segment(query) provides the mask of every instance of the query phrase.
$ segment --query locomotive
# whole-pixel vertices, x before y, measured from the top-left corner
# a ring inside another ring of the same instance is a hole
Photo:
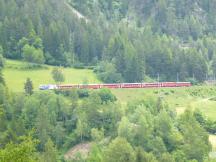
[[[71,89],[99,89],[103,88],[116,89],[122,88],[123,89],[128,88],[126,89],[135,88],[151,88],[174,87],[189,87],[193,85],[189,82],[158,82],[156,83],[121,83],[103,84],[69,84],[51,85],[40,85],[39,88],[41,90],[51,90],[58,89],[62,90]]]

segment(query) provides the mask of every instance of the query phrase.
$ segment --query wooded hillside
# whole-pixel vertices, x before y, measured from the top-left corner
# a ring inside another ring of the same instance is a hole
[[[107,0],[109,1],[101,0],[64,0],[60,1],[56,0],[0,0],[0,44],[3,49],[3,54],[5,58],[22,59],[31,62],[57,65],[81,67],[87,65],[93,65],[98,67],[94,70],[98,73],[99,78],[106,82],[118,82],[122,81],[133,82],[145,81],[148,76],[154,79],[159,75],[161,80],[179,81],[202,81],[208,78],[214,78],[216,71],[216,41],[215,37],[216,25],[216,2],[208,0],[133,0]]]

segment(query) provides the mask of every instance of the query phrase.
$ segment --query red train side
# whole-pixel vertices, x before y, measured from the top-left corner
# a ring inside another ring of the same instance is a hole
[[[193,85],[189,82],[161,82],[159,83],[124,83],[106,84],[77,84],[59,85],[58,84],[57,89],[76,89],[74,88],[83,89],[95,89],[108,88],[112,89],[123,88],[151,88],[168,87],[189,87]]]

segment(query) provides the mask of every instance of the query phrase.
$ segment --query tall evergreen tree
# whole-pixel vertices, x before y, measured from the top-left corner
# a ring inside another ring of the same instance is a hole
[[[25,93],[28,95],[32,95],[33,93],[33,84],[30,78],[27,78],[25,83],[24,86]]]
[[[41,161],[46,162],[57,162],[57,151],[51,139],[48,139],[47,143],[45,145],[45,150],[43,154],[43,160]]]

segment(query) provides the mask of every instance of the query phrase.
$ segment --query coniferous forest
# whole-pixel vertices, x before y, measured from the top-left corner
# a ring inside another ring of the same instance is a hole
[[[189,81],[193,83],[202,83],[207,79],[215,80],[216,72],[216,0],[210,0],[0,0],[0,162],[210,162],[209,153],[212,149],[209,139],[209,133],[216,134],[216,122],[205,118],[201,112],[191,110],[190,106],[180,115],[155,91],[155,95],[148,95],[139,100],[134,100],[122,104],[110,89],[102,89],[97,91],[84,89],[65,91],[36,91],[30,77],[27,79],[22,92],[17,93],[11,92],[7,85],[2,71],[5,65],[5,60],[17,60],[42,65],[46,64],[56,66],[71,67],[79,69],[87,68],[93,70],[101,81],[105,83],[157,81]],[[64,156],[69,149],[86,142],[91,146],[85,158],[82,154],[77,154],[70,158]],[[216,96],[216,91],[211,89],[212,94]],[[60,81],[64,81],[64,76],[61,76]]]
[[[179,75],[179,80],[184,81],[193,80],[201,82],[207,78],[214,78],[216,71],[216,49],[215,44],[216,20],[215,16],[216,10],[216,2],[208,0],[131,0],[94,0],[72,0],[68,1],[46,0],[29,1],[25,0],[0,0],[0,43],[2,47],[4,57],[13,59],[24,60],[35,63],[78,67],[87,66],[98,66],[95,70],[98,74],[100,78],[106,82],[118,82],[122,81],[131,82],[137,82],[149,77],[155,79],[159,73],[162,80],[176,81],[176,76]],[[76,13],[82,14],[81,16]]]

